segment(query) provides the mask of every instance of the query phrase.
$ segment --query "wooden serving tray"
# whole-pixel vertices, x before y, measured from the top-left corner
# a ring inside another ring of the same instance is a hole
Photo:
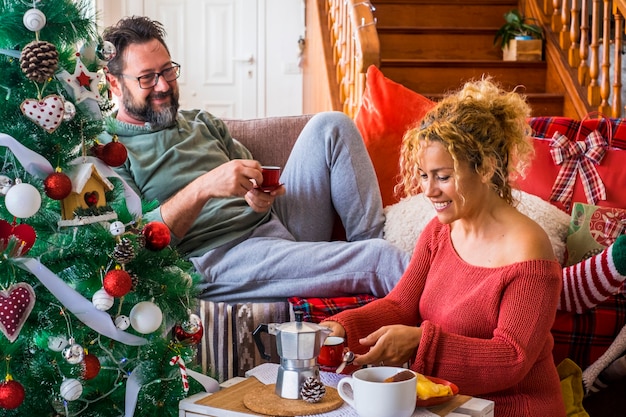
[[[255,416],[265,417],[269,414],[263,414],[250,410],[244,403],[244,399],[249,393],[253,393],[260,389],[268,389],[266,385],[262,383],[254,377],[250,377],[236,384],[210,395],[205,396],[194,403],[203,406],[207,407],[207,412],[213,412],[206,415],[220,415],[218,410],[226,410],[232,412],[227,415]],[[458,394],[452,399],[446,403],[428,408],[429,411],[436,414],[441,417],[444,417],[469,400],[470,396]],[[324,407],[324,402],[310,404],[300,400],[290,400],[282,399],[286,401],[302,403],[303,406],[317,404]],[[333,410],[341,405],[343,401],[339,399],[341,402],[337,407],[308,414],[312,414],[321,413]],[[327,387],[327,396],[331,393],[338,396],[334,388]],[[273,391],[275,385],[271,385],[272,401],[279,398]],[[275,416],[295,415],[293,414],[283,414],[276,413]],[[305,415],[301,410],[296,415]]]

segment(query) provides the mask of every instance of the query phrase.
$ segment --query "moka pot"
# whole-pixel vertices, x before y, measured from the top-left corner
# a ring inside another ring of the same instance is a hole
[[[319,369],[317,360],[320,350],[331,330],[326,327],[314,323],[302,322],[303,312],[295,312],[295,322],[261,324],[252,332],[257,347],[262,357],[268,361],[272,357],[266,353],[261,334],[266,333],[276,336],[277,350],[280,360],[276,384],[276,394],[282,398],[293,399],[301,398],[301,386],[309,376],[319,380]]]

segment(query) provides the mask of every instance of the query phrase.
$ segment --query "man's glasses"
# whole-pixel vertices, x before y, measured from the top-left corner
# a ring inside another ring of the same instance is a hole
[[[148,89],[152,88],[158,84],[159,79],[161,76],[168,82],[174,81],[179,78],[180,74],[180,65],[172,61],[172,67],[166,69],[160,72],[147,74],[137,77],[124,74],[118,74],[126,78],[137,79],[140,89]]]

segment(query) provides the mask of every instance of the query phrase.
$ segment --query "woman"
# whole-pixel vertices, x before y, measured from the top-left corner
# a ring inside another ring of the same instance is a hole
[[[531,112],[524,98],[513,92],[506,92],[486,79],[467,84],[458,92],[445,98],[426,115],[420,126],[408,131],[403,139],[401,160],[402,188],[407,195],[421,191],[432,202],[437,214],[421,234],[409,266],[397,286],[385,297],[360,308],[339,313],[323,323],[336,335],[344,336],[351,350],[357,353],[354,365],[400,365],[409,362],[413,371],[453,381],[463,393],[495,401],[495,415],[501,417],[539,416],[565,417],[559,379],[552,357],[553,340],[550,332],[561,288],[562,270],[554,255],[549,239],[542,228],[515,208],[511,190],[511,181],[522,172],[532,155],[527,118]]]

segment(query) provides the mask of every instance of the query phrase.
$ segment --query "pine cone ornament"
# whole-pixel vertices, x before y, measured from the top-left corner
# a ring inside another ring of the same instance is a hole
[[[301,389],[301,396],[304,401],[311,403],[316,403],[320,401],[324,396],[326,392],[325,386],[317,379],[315,377],[309,376],[304,382]]]
[[[127,238],[122,238],[119,243],[117,243],[114,249],[113,258],[120,264],[124,264],[128,263],[134,259],[135,255],[135,251],[131,241]]]
[[[23,48],[21,53],[20,64],[22,70],[25,74],[27,78],[38,83],[43,83],[49,78],[53,76],[58,67],[58,53],[54,45],[45,41],[32,41]]]

